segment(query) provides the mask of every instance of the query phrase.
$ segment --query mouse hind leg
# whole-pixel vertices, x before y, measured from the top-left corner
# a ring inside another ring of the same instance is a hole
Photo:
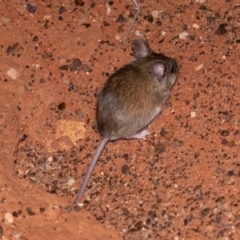
[[[148,136],[151,132],[149,130],[145,129],[141,131],[136,133],[137,134],[135,134],[131,136],[126,138],[127,139],[144,139],[145,141],[147,134]]]

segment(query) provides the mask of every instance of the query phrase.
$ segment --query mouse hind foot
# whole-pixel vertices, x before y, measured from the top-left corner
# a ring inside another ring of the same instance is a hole
[[[135,134],[131,136],[126,138],[127,139],[144,139],[145,141],[147,134],[148,136],[151,132],[148,130],[145,129],[143,130],[142,131]]]

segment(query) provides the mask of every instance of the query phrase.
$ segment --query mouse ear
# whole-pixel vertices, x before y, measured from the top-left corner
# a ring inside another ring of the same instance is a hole
[[[134,39],[132,42],[132,46],[134,54],[136,58],[142,58],[147,56],[152,53],[152,52],[147,42],[143,39]]]
[[[164,76],[165,70],[165,66],[162,62],[158,61],[156,61],[152,63],[148,66],[148,70],[152,77],[153,77],[159,80]]]

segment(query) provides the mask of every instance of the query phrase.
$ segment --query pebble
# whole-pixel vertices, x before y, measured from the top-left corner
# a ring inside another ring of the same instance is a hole
[[[229,131],[225,130],[222,130],[221,132],[221,136],[228,136],[229,135]]]
[[[166,131],[163,129],[160,133],[162,136],[168,140],[169,140],[173,137],[174,133],[173,131]]]
[[[158,18],[159,12],[156,10],[152,11],[151,13],[153,17],[154,18]]]
[[[199,24],[195,23],[191,26],[195,29],[199,29],[200,28]]]
[[[166,31],[161,31],[161,35],[164,36],[166,35]]]
[[[207,0],[195,0],[196,2],[202,4],[207,2]]]
[[[192,118],[195,118],[196,116],[196,112],[194,111],[193,110],[190,114],[191,119]]]
[[[0,16],[2,17],[0,18],[2,22],[6,24],[10,22],[11,20],[11,19],[4,16]]]
[[[135,33],[136,36],[142,36],[141,32],[138,30],[136,30]]]
[[[80,66],[82,65],[82,61],[78,58],[75,58],[71,61],[73,62],[69,65],[70,67],[70,71],[73,72],[79,70]]]
[[[106,7],[107,14],[108,16],[111,12],[111,8],[108,2],[107,1],[105,5]]]
[[[197,71],[197,72],[201,70],[202,69],[204,65],[202,64],[198,65],[196,68],[195,66],[195,71]]]
[[[125,174],[129,173],[130,170],[128,165],[124,164],[123,166],[122,164],[121,170],[123,174]]]
[[[47,158],[47,162],[53,162],[53,157],[51,156]]]
[[[116,40],[120,40],[121,38],[119,34],[116,34],[115,37]]]
[[[12,224],[14,222],[14,218],[12,214],[10,212],[6,212],[4,218],[4,223],[7,224]]]
[[[7,72],[6,74],[13,79],[15,79],[20,75],[18,71],[16,69],[12,68],[10,68]]]
[[[155,147],[155,153],[157,154],[161,154],[166,151],[166,148],[164,144],[160,142],[158,142]]]
[[[37,9],[37,6],[33,5],[32,6],[29,2],[26,7],[28,12],[31,13],[35,13]]]
[[[183,33],[182,31],[179,35],[179,39],[186,40],[189,35],[189,32],[188,34],[185,30]]]

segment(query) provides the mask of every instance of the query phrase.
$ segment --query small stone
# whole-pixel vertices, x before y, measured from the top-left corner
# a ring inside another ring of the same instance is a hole
[[[125,174],[129,173],[129,166],[125,164],[121,167],[121,170],[124,175]]]
[[[207,216],[210,210],[210,208],[206,208],[201,211],[201,215],[204,217]]]
[[[49,157],[48,157],[46,161],[49,162],[53,162],[53,157],[51,156]]]
[[[202,4],[207,2],[207,0],[195,0],[196,2]]]
[[[154,18],[158,18],[159,14],[159,11],[155,10],[151,12],[151,13],[153,17]]]
[[[165,131],[163,128],[160,134],[168,140],[170,140],[173,136],[174,135],[173,131]]]
[[[103,25],[106,27],[110,26],[110,24],[108,22],[104,21],[103,20]]]
[[[196,68],[195,66],[195,71],[197,72],[201,70],[202,69],[204,65],[203,64],[199,64]]]
[[[227,145],[228,143],[229,142],[225,139],[222,139],[221,144],[223,145]]]
[[[30,208],[32,207],[27,207],[26,209],[27,213],[31,216],[35,215],[35,212]]]
[[[123,23],[125,20],[122,14],[120,14],[117,19],[116,22],[119,23]]]
[[[222,130],[221,132],[221,136],[228,136],[229,135],[229,131],[225,130]]]
[[[166,148],[164,144],[160,142],[158,142],[155,147],[155,153],[157,154],[161,154],[166,151]]]
[[[61,70],[68,70],[69,65],[68,67],[68,65],[63,65],[58,68]]]
[[[136,30],[135,33],[136,36],[143,36],[139,30]]]
[[[166,139],[169,140],[174,136],[174,135],[173,131],[171,131],[167,132],[167,134],[165,136]]]
[[[166,31],[161,31],[161,35],[164,36],[166,35]]]
[[[14,218],[12,214],[10,212],[6,212],[4,218],[4,223],[7,224],[12,224],[14,222]]]
[[[37,9],[38,8],[34,5],[31,5],[29,2],[27,5],[27,9],[29,13],[35,13]]]
[[[191,26],[195,29],[199,29],[200,28],[199,24],[195,23]]]
[[[76,0],[74,1],[76,6],[84,6],[85,2],[81,0]]]
[[[61,14],[65,12],[66,10],[64,6],[60,6],[59,9],[59,14]]]
[[[69,67],[70,67],[70,71],[73,72],[79,70],[81,65],[82,65],[82,63],[80,59],[78,58],[74,58],[72,61],[72,62]]]
[[[233,170],[231,170],[227,172],[227,175],[230,176],[230,177],[235,175],[235,174]]]
[[[191,119],[192,118],[195,118],[196,116],[196,112],[194,111],[193,110],[190,114]]]
[[[218,28],[215,32],[216,35],[223,35],[227,33],[227,31],[225,27],[228,25],[226,24],[220,24]]]
[[[33,39],[34,42],[37,42],[39,40],[38,36],[34,36]]]
[[[11,55],[17,52],[22,49],[23,49],[22,46],[18,43],[17,43],[13,44],[13,45],[8,47],[6,51],[7,54],[10,55]]]
[[[39,212],[42,213],[45,211],[45,208],[41,208],[43,207],[39,208]]]
[[[120,40],[121,38],[121,36],[117,33],[115,36],[116,41],[117,40]]]
[[[13,79],[15,79],[20,75],[18,71],[16,69],[12,68],[10,68],[7,72],[6,74]]]
[[[185,30],[183,33],[182,31],[179,35],[179,39],[186,40],[189,35],[189,32],[188,34]]]
[[[111,7],[108,1],[106,1],[105,5],[106,7],[107,14],[108,16],[111,12]]]

